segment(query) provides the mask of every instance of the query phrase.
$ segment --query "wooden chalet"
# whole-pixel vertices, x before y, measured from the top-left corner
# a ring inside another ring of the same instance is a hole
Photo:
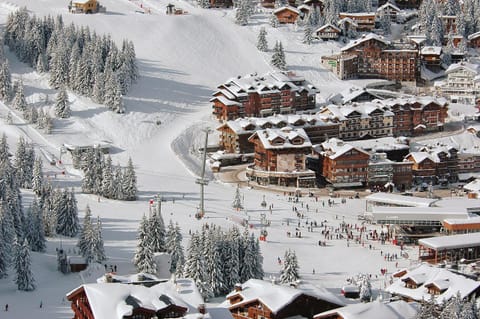
[[[74,319],[127,318],[149,319],[150,318],[182,318],[186,313],[188,308],[184,306],[174,304],[171,298],[165,295],[158,295],[148,290],[154,290],[143,286],[114,283],[106,283],[104,284],[85,284],[67,294],[67,298],[71,303],[71,307],[74,313]],[[151,300],[146,300],[147,297],[156,299],[156,303],[151,303]],[[119,316],[119,309],[122,309],[123,314]],[[120,308],[121,304],[126,305]],[[143,295],[147,292],[147,296]]]
[[[99,4],[97,0],[73,0],[69,6],[70,11],[76,13],[76,12],[87,13],[93,13],[98,12],[99,8]]]
[[[273,13],[277,18],[280,24],[295,24],[300,15],[300,11],[295,8],[296,7],[289,6],[285,6],[274,10]]]
[[[339,19],[341,20],[347,18],[351,19],[353,21],[357,24],[356,30],[360,32],[369,32],[375,29],[375,23],[376,13],[374,12],[368,12],[352,13],[342,12],[344,13],[339,13]]]
[[[358,187],[365,186],[368,178],[368,163],[370,158],[370,154],[361,149],[355,147],[338,139],[331,139],[313,148],[320,160],[319,163],[322,167],[318,170],[322,175],[326,181],[334,187]]]
[[[210,7],[213,8],[229,8],[233,6],[233,1],[231,0],[210,0]]]
[[[402,10],[395,5],[390,2],[388,2],[383,5],[379,6],[376,12],[377,16],[388,16],[392,22],[396,22],[397,20],[397,16],[401,11]]]
[[[431,157],[428,153],[424,152],[412,152],[406,156],[405,160],[412,162],[412,172],[414,180],[416,184],[426,183],[430,183],[435,184],[438,182],[437,173],[437,164],[434,158]]]
[[[247,168],[247,176],[250,180],[262,185],[275,184],[280,186],[295,187],[315,187],[315,173],[306,167],[306,156],[311,153],[312,145],[304,130],[300,128],[295,130],[287,126],[280,129],[268,129],[255,132],[248,140],[254,144],[254,164]]]
[[[214,97],[209,101],[213,102],[213,113],[219,121],[224,121],[232,120],[243,117],[265,117],[277,114],[287,114],[315,108],[316,102],[316,94],[318,91],[315,87],[306,81],[304,77],[298,76],[292,72],[273,72],[260,76],[256,74],[251,74],[244,77],[239,76],[219,86],[217,91],[213,95]]]
[[[477,33],[470,34],[468,37],[468,42],[470,47],[475,48],[480,48],[480,32],[475,32]]]
[[[319,28],[314,31],[315,34],[317,38],[324,40],[338,40],[339,37],[341,33],[341,30],[337,27],[331,24],[325,24]]]
[[[317,288],[310,285],[302,284],[296,286],[287,286],[256,279],[251,279],[243,284],[238,284],[233,292],[229,293],[226,297],[228,303],[228,307],[235,319],[279,319],[295,317],[300,317],[312,319],[316,314],[324,311],[337,308],[345,305],[337,297],[324,289]]]
[[[426,66],[425,67],[433,72],[438,72],[442,69],[441,65],[442,61],[441,59],[442,51],[442,47],[440,46],[426,46],[421,49],[420,53],[420,57],[422,65]]]
[[[413,301],[420,302],[431,299],[432,295],[435,297],[434,302],[438,304],[442,304],[459,294],[462,299],[470,299],[478,296],[480,288],[480,282],[450,271],[444,268],[435,267],[426,263],[422,263],[416,267],[411,269],[401,271],[393,278],[398,278],[389,286],[385,290],[394,296],[398,297],[407,302]],[[421,248],[422,242],[428,242],[434,240],[441,242],[455,242],[454,236],[442,236],[442,237],[419,239],[419,245]],[[424,253],[421,249],[419,253]]]

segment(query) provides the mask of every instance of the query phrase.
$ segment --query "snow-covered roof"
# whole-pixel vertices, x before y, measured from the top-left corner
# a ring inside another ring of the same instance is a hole
[[[396,194],[379,192],[366,196],[365,199],[368,202],[376,202],[384,204],[388,204],[409,207],[433,207],[434,203],[438,201],[437,199],[433,199],[417,197],[413,196],[405,196]]]
[[[270,129],[260,130],[255,133],[249,138],[253,138],[254,136],[258,136],[265,149],[284,149],[301,148],[312,147],[312,145],[309,138],[305,132],[304,129],[300,128],[293,129],[287,126],[280,129]]]
[[[263,75],[258,75],[257,73],[249,74],[245,76],[239,76],[230,79],[226,82],[217,87],[220,89],[213,94],[216,95],[220,93],[229,99],[233,99],[237,97],[247,96],[249,92],[268,93],[278,92],[279,88],[283,87],[286,85],[294,92],[300,92],[306,90],[310,94],[314,94],[319,92],[318,89],[306,81],[304,77],[289,71],[276,71],[274,72],[270,72]]]
[[[283,11],[287,10],[295,13],[298,14],[300,13],[298,9],[297,11],[297,8],[290,6],[282,6],[284,7],[280,7],[274,10],[273,13],[276,14]]]
[[[373,39],[383,43],[386,45],[390,45],[390,41],[387,40],[382,36],[373,33],[369,33],[366,35],[362,35],[362,37],[353,41],[352,41],[345,46],[341,48],[341,51],[346,51],[359,45],[362,43]]]
[[[348,305],[340,308],[324,312],[319,314],[314,317],[315,319],[330,318],[335,314],[344,319],[398,319],[411,319],[415,318],[419,308],[419,304],[415,303],[408,303],[402,300],[388,303],[384,303],[377,300],[376,301],[367,303],[360,303]]]
[[[369,139],[363,140],[349,141],[349,143],[358,148],[371,152],[381,152],[404,149],[402,150],[408,150],[409,146],[406,138],[396,137],[398,138],[392,137],[382,137],[384,138]]]
[[[413,221],[428,221],[441,223],[446,219],[466,219],[470,216],[466,209],[457,209],[437,207],[423,207],[419,206],[415,207],[390,207],[374,206],[371,213],[374,220],[379,221],[391,221],[388,223],[395,223],[400,224]]]
[[[332,159],[338,158],[340,156],[353,149],[361,153],[369,155],[369,153],[359,148],[354,147],[353,145],[336,138],[332,138],[320,144],[321,145],[321,149],[319,150],[323,155],[328,157]]]
[[[428,238],[420,239],[419,244],[433,249],[442,250],[469,247],[473,247],[480,246],[480,233],[469,233],[467,234],[453,235]]]
[[[225,296],[228,298],[237,295],[241,296],[242,300],[231,305],[228,303],[229,308],[233,307],[256,300],[258,300],[270,309],[275,314],[293,301],[298,297],[302,295],[306,295],[332,303],[341,306],[345,305],[339,298],[325,289],[305,283],[301,283],[295,288],[266,281],[257,279],[251,279],[244,283],[243,282],[241,291],[234,291]]]
[[[463,186],[464,189],[471,191],[476,192],[480,191],[480,181],[478,178]]]
[[[471,34],[468,36],[468,40],[470,40],[480,37],[480,31],[478,32],[474,32],[476,33]]]
[[[351,24],[352,25],[356,27],[358,27],[358,24],[352,19],[348,17],[344,17],[346,18],[343,18],[339,20],[338,20],[337,24],[340,26],[344,24],[345,23]]]
[[[343,12],[339,13],[340,16],[355,17],[363,17],[365,16],[370,17],[375,16],[376,13],[374,12]]]
[[[455,274],[444,268],[439,268],[426,264],[421,264],[415,268],[408,270],[406,274],[401,277],[392,284],[386,288],[386,291],[392,293],[392,294],[410,298],[417,301],[430,300],[431,296],[428,292],[427,286],[433,284],[441,286],[441,291],[440,295],[436,296],[435,301],[437,304],[441,304],[459,293],[462,298],[469,296],[474,291],[480,287],[480,282]],[[403,279],[415,277],[413,276],[424,276],[425,279],[424,283],[416,288],[407,288],[402,280]],[[454,237],[452,236],[444,236],[447,237]]]
[[[325,29],[330,28],[336,30],[337,32],[341,32],[341,30],[339,28],[332,24],[328,23],[318,28],[313,32],[316,33],[321,32]]]
[[[73,4],[85,4],[89,2],[90,1],[92,0],[73,0],[72,3]]]
[[[432,54],[437,55],[441,55],[442,51],[442,47],[440,46],[426,46],[422,48],[420,52],[423,55],[427,55]]]
[[[460,70],[465,70],[470,72],[474,74],[478,74],[480,71],[480,66],[477,64],[476,64],[465,62],[461,61],[463,62],[455,63],[450,65],[445,72],[447,74]]]
[[[127,298],[131,297],[140,307],[156,311],[166,308],[172,304],[185,308],[190,312],[197,312],[198,306],[205,303],[193,281],[189,279],[178,279],[175,284],[170,281],[164,283],[160,283],[151,287],[146,287],[142,285],[138,285],[119,283],[97,283],[85,284],[81,286],[87,295],[89,304],[93,314],[96,319],[120,319],[131,314],[134,306],[128,303]],[[77,288],[66,295],[68,296],[80,288]]]
[[[398,7],[393,4],[389,2],[386,2],[386,3],[379,7],[378,6],[377,12],[380,11],[382,11],[388,8],[392,9],[397,12],[400,12],[401,11]]]

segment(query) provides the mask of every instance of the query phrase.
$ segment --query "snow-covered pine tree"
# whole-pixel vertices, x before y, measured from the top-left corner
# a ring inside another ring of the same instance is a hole
[[[40,208],[38,205],[36,198],[34,198],[32,204],[27,211],[27,217],[25,223],[25,236],[29,244],[32,251],[41,252],[45,251],[46,246],[46,242],[44,233],[42,213]]]
[[[79,247],[80,254],[88,260],[91,259],[90,248],[91,246],[88,240],[91,235],[93,228],[91,218],[91,210],[88,204],[87,205],[85,211],[85,215],[83,219],[83,225],[80,230],[79,237],[77,244],[78,249]]]
[[[360,300],[363,302],[370,302],[372,297],[372,289],[370,279],[368,275],[363,274],[359,276],[357,280],[359,284],[360,288]]]
[[[0,99],[5,102],[9,101],[11,99],[12,95],[12,90],[11,75],[9,67],[8,61],[5,61],[1,64],[0,69]]]
[[[304,43],[308,45],[310,45],[312,44],[314,39],[312,26],[308,24],[307,24],[304,29],[304,33],[303,42]]]
[[[38,56],[37,61],[35,68],[38,73],[44,73],[48,72],[48,64],[46,55],[43,53],[42,53]]]
[[[123,181],[123,175],[121,167],[117,165],[115,168],[115,174],[114,179],[115,183],[114,196],[113,198],[117,200],[124,200],[125,198],[125,193]]]
[[[196,284],[201,294],[205,299],[209,298],[212,294],[211,289],[207,281],[207,275],[205,271],[205,261],[204,256],[202,252],[202,245],[200,235],[196,231],[192,236],[189,244],[187,250],[187,255],[183,271],[184,271],[183,276],[187,278],[191,278]]]
[[[221,259],[222,242],[223,242],[221,233],[219,229],[211,227],[208,232],[204,242],[203,253],[205,257],[205,269],[207,277],[207,281],[212,290],[213,296],[218,296],[225,291],[225,284],[224,279],[223,266],[224,260]]]
[[[239,187],[237,184],[237,186],[234,197],[232,204],[232,207],[238,211],[242,209],[243,209],[242,200],[242,196],[241,196]]]
[[[16,234],[15,232],[15,228],[12,216],[5,202],[1,202],[0,205],[0,278],[3,278],[7,276],[7,270],[11,260],[12,260],[14,251],[13,252],[11,243],[14,242]]]
[[[17,182],[20,187],[27,188],[31,188],[31,186],[33,175],[34,157],[35,159],[34,151],[31,145],[25,141],[23,137],[20,137],[17,146],[17,150],[15,154],[15,163]]]
[[[271,60],[271,64],[281,70],[286,70],[286,67],[285,54],[284,54],[282,42],[278,41],[277,41],[273,51],[274,51]]]
[[[243,26],[247,25],[248,23],[248,6],[247,1],[250,1],[248,0],[242,0],[240,3],[239,7],[236,9],[235,20],[236,24]]]
[[[55,210],[57,213],[56,229],[56,233],[62,235],[70,237],[74,237],[77,235],[79,228],[77,201],[76,201],[73,189],[69,191],[65,188],[61,194],[58,197],[55,203]]]
[[[68,97],[68,95],[66,90],[64,86],[60,87],[59,91],[56,97],[55,108],[55,115],[60,118],[69,118],[71,114]]]
[[[257,40],[257,47],[259,51],[263,52],[267,52],[268,50],[268,43],[266,37],[267,33],[265,27],[262,27],[259,32]]]
[[[12,106],[16,109],[22,112],[26,110],[27,106],[27,104],[24,92],[24,86],[22,81],[15,81],[16,83],[16,89],[14,98],[12,102]]]
[[[133,262],[138,272],[141,272],[153,274],[156,273],[156,265],[153,256],[154,253],[149,240],[148,231],[148,221],[145,215],[142,218],[138,231],[137,239],[138,241],[137,245],[137,249],[134,256]]]
[[[43,173],[42,162],[40,157],[36,157],[34,163],[33,168],[32,185],[32,189],[34,193],[38,196],[41,194],[43,186]]]
[[[112,199],[114,198],[115,189],[114,178],[112,168],[112,161],[110,156],[107,156],[104,166],[102,170],[101,194],[103,196],[107,198]]]
[[[445,15],[452,16],[456,16],[461,12],[460,3],[458,0],[446,0],[444,3],[443,14]]]
[[[430,29],[431,37],[431,44],[435,46],[442,46],[444,33],[443,29],[443,25],[441,19],[437,16],[436,15],[433,19],[432,24]]]
[[[299,272],[298,274],[299,267],[297,259],[295,252],[289,249],[285,253],[284,257],[284,261],[282,265],[281,273],[280,274],[280,278],[279,278],[281,283],[292,283],[298,280],[300,277]]]
[[[35,290],[35,282],[31,268],[31,260],[28,241],[24,239],[22,244],[16,241],[15,246],[15,256],[14,260],[16,273],[15,280],[16,285],[18,290],[24,291],[28,291]]]
[[[251,241],[252,246],[253,244],[253,249],[255,257],[256,257],[254,261],[254,272],[255,270],[254,278],[257,279],[263,279],[264,275],[263,264],[263,256],[260,249],[260,243],[258,239],[253,236],[253,233],[251,236],[252,243]]]
[[[165,242],[166,232],[163,218],[162,217],[161,212],[153,208],[153,212],[150,217],[148,221],[148,231],[147,231],[149,238],[150,244],[153,252],[165,252],[167,251]]]
[[[223,242],[221,254],[222,254],[225,289],[224,293],[227,293],[232,290],[237,283],[241,282],[239,272],[240,268],[239,257],[239,242],[235,239],[231,228],[226,235]]]
[[[95,226],[94,227],[94,231],[95,237],[94,235],[93,250],[94,254],[93,255],[93,261],[99,263],[100,263],[106,260],[107,258],[105,254],[104,243],[102,232],[102,224],[99,216],[97,216],[97,221]]]
[[[103,73],[99,72],[96,72],[94,78],[94,84],[92,92],[92,99],[96,102],[100,104],[104,103],[105,87],[105,82]]]
[[[137,194],[137,181],[136,174],[134,168],[133,163],[131,158],[129,158],[127,165],[127,166],[123,175],[122,186],[123,184],[124,199],[129,201],[136,200]]]

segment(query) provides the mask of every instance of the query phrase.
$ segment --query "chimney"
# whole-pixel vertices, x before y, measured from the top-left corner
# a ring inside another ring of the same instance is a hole
[[[235,292],[243,291],[242,290],[242,285],[240,283],[236,283],[234,287]]]
[[[198,312],[201,314],[206,314],[206,308],[205,304],[199,304],[197,310],[198,308]]]

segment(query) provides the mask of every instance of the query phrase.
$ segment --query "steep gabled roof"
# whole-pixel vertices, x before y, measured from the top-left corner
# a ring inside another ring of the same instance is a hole
[[[336,296],[329,292],[325,289],[306,284],[301,284],[296,288],[278,284],[256,279],[251,279],[242,284],[242,290],[232,292],[226,296],[227,299],[239,294],[242,300],[232,305],[227,305],[231,308],[233,308],[243,304],[258,300],[275,314],[290,304],[295,300],[302,295],[306,295],[314,298],[323,300],[336,305],[343,306],[343,302],[339,300]]]
[[[460,293],[461,298],[465,298],[480,287],[480,282],[476,281],[454,273],[444,268],[438,268],[428,264],[422,264],[407,271],[408,272],[393,283],[393,284],[386,288],[387,292],[409,298],[417,301],[428,300],[432,297],[431,296],[425,286],[428,285],[433,284],[443,290],[435,299],[436,304],[441,304],[446,301],[447,301],[458,293]],[[404,280],[407,278],[421,278],[420,282],[424,283],[415,288],[409,288],[405,287]],[[440,238],[447,238],[452,236],[437,237]]]
[[[337,32],[341,32],[341,30],[339,28],[332,24],[328,23],[318,28],[313,32],[315,33],[322,32],[324,29],[331,28],[337,31]]]
[[[273,14],[276,14],[283,11],[287,10],[293,12],[297,14],[300,14],[299,10],[296,9],[296,8],[289,6],[283,6],[278,8],[273,11]]]
[[[342,50],[340,51],[346,51],[355,47],[365,42],[373,39],[386,45],[390,45],[390,41],[386,40],[384,37],[373,33],[368,33],[370,34],[364,35],[359,39],[352,41],[348,44],[340,49]]]

